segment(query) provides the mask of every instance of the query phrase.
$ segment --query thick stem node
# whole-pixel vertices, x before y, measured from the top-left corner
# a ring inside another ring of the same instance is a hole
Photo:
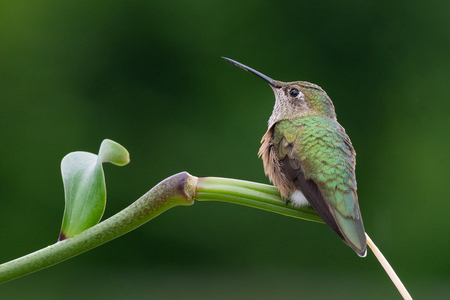
[[[0,265],[0,283],[14,279],[50,266],[75,256],[116,238],[140,226],[170,208],[180,205],[191,205],[194,203],[195,187],[197,178],[188,174],[187,172],[181,172],[170,177],[162,181],[133,203],[122,211],[98,224],[74,236],[30,254]]]

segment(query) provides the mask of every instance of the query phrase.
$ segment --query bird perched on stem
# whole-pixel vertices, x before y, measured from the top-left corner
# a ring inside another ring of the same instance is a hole
[[[337,121],[334,106],[331,100],[323,89],[316,85],[305,81],[283,82],[274,80],[263,74],[238,62],[224,57],[224,59],[256,75],[269,83],[275,95],[275,105],[271,116],[268,122],[268,129],[262,139],[259,154],[263,161],[265,173],[269,179],[279,190],[281,195],[292,206],[303,206],[310,205],[334,232],[361,257],[366,257],[367,247],[364,227],[358,202],[357,189],[355,174],[355,152],[351,142],[343,127]]]

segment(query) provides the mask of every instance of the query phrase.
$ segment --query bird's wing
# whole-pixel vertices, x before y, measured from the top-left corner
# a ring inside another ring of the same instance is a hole
[[[359,256],[364,256],[366,252],[366,244],[364,228],[359,208],[356,190],[354,150],[347,135],[337,122],[325,123],[320,120],[287,120],[277,123],[273,132],[273,147],[280,162],[280,167],[287,180],[294,183],[296,189],[300,190],[311,205],[328,226],[347,244],[357,252]]]

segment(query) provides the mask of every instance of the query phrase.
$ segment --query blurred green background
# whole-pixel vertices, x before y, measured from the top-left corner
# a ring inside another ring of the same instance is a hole
[[[0,261],[5,262],[57,242],[64,208],[63,187],[59,168],[62,157],[73,150],[96,152],[105,137],[123,144],[131,153],[131,163],[125,167],[105,166],[108,200],[105,218],[121,210],[165,177],[185,170],[196,176],[220,176],[268,183],[256,154],[275,101],[268,84],[219,58],[226,55],[281,81],[306,80],[322,86],[334,102],[340,123],[345,127],[357,151],[358,192],[366,230],[396,270],[414,298],[446,299],[450,297],[449,181],[450,159],[450,2],[446,1],[199,1],[1,1],[0,6]],[[1,299],[309,299],[397,299],[401,298],[371,252],[362,260],[326,226],[240,206],[213,202],[174,208],[127,235],[63,263],[0,286]]]

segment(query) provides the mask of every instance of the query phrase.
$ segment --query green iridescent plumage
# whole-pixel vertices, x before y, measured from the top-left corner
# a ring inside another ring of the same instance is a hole
[[[298,119],[281,121],[275,124],[273,132],[273,144],[280,162],[287,159],[291,168],[302,172],[305,179],[315,183],[327,204],[335,220],[337,227],[343,238],[352,248],[365,249],[365,236],[357,200],[355,172],[355,153],[350,141],[343,128],[335,121],[327,117],[305,115]]]

